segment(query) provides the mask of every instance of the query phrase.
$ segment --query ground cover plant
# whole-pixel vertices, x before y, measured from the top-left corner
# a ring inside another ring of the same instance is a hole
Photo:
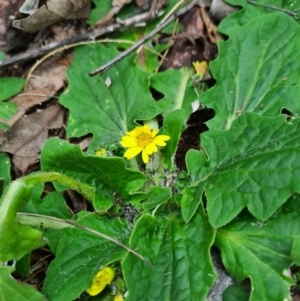
[[[136,37],[130,32],[118,33],[114,39],[77,46],[71,66],[67,70],[68,85],[59,97],[59,103],[69,111],[65,139],[54,137],[47,140],[40,153],[40,170],[12,180],[10,173],[10,157],[4,152],[0,154],[1,173],[0,234],[0,300],[48,300],[52,301],[85,300],[173,300],[178,301],[205,300],[216,278],[216,273],[212,264],[210,250],[213,246],[219,249],[226,271],[240,283],[230,287],[224,292],[224,300],[291,300],[290,287],[295,284],[291,269],[300,265],[300,101],[300,27],[296,18],[297,1],[273,1],[272,5],[280,11],[258,6],[243,0],[229,0],[239,9],[221,22],[218,29],[227,39],[218,42],[218,57],[209,63],[209,70],[215,82],[211,87],[199,82],[207,73],[205,64],[195,63],[191,66],[154,72],[159,66],[158,54],[167,46],[156,45],[152,51],[148,44],[145,53],[145,64],[140,65],[136,53],[127,56],[105,73],[91,77],[89,73],[119,55]],[[177,167],[175,160],[180,140],[189,120],[196,112],[214,110],[214,116],[206,122],[207,130],[200,135],[200,148],[189,148],[185,158],[186,169]],[[23,275],[28,274],[31,252],[47,245],[54,255],[47,269],[46,276],[41,290],[25,285],[10,276],[16,270]],[[23,88],[24,80],[16,78],[0,79],[0,117],[5,120],[17,112],[14,104],[6,100]],[[86,199],[86,207],[76,213],[68,211],[63,192],[69,189]],[[89,24],[94,24],[105,9],[97,1],[90,15]],[[84,151],[70,139],[91,136],[88,148]],[[150,31],[161,19],[155,19],[145,30]],[[171,1],[166,8],[166,13],[173,8],[176,1]],[[51,182],[51,191],[45,192]],[[259,4],[269,4],[264,0]],[[172,26],[165,31],[172,31]]]

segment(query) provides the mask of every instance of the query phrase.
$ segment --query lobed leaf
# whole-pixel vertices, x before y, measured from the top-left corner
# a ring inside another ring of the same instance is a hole
[[[278,9],[285,9],[288,11],[294,11],[300,8],[298,0],[273,0],[270,4],[270,1],[266,0],[260,0],[256,1],[257,5],[250,3],[246,0],[227,0],[225,1],[241,9],[236,12],[228,16],[224,19],[222,21],[218,27],[218,31],[226,34],[230,34],[231,30],[238,26],[242,26],[246,24],[253,19],[268,14],[277,13],[276,7]],[[275,8],[273,9],[260,6],[260,4],[270,6]],[[293,17],[290,14],[289,16],[292,20]],[[284,14],[284,12],[281,13]]]
[[[204,300],[209,290],[215,279],[215,274],[211,262],[209,250],[214,238],[214,231],[209,224],[202,208],[200,208],[188,225],[181,219],[178,213],[174,212],[165,217],[155,217],[145,214],[139,219],[130,239],[130,246],[137,250],[153,264],[153,268],[149,267],[129,254],[127,254],[122,263],[124,276],[128,288],[126,301],[145,300],[145,301],[156,300],[174,300],[178,301],[199,300]]]
[[[207,201],[207,209],[209,220],[213,227],[219,227],[229,222],[246,206],[251,213],[259,220],[266,220],[294,193],[300,193],[300,119],[295,119],[287,123],[283,115],[276,118],[263,117],[252,113],[245,113],[234,121],[230,129],[226,131],[218,130],[211,130],[201,135],[202,145],[206,152],[209,159],[204,162],[204,154],[198,151],[190,150],[187,155],[187,164],[193,183],[190,187],[199,187],[195,190],[195,197],[192,202],[194,207],[199,204],[202,190],[204,191]],[[190,204],[182,202],[182,210],[189,212],[183,216],[188,221],[194,213],[186,207]],[[189,193],[192,188],[187,188]]]
[[[292,262],[291,252],[293,247],[293,241],[298,234],[298,230],[300,226],[299,210],[300,201],[299,196],[290,199],[277,213],[265,222],[260,222],[246,214],[241,215],[234,221],[222,228],[218,229],[215,244],[220,248],[223,261],[228,272],[238,280],[240,281],[249,276],[252,286],[250,301],[271,300],[277,301],[286,300],[291,300],[289,290],[293,282],[289,269]]]
[[[219,43],[219,57],[209,65],[213,76],[217,81],[216,85],[203,94],[200,102],[215,110],[216,116],[207,123],[210,129],[229,129],[235,119],[245,112],[253,112],[260,115],[269,116],[277,116],[284,107],[295,115],[300,115],[299,95],[300,49],[300,27],[293,19],[282,13],[273,13],[250,20],[245,26],[233,28],[230,32],[230,39]]]
[[[56,257],[51,263],[48,269],[46,279],[44,285],[43,292],[48,299],[54,301],[71,301],[75,299],[92,284],[92,280],[100,268],[123,258],[126,253],[126,250],[115,244],[91,233],[79,228],[67,228],[61,231],[56,251]],[[97,231],[114,238],[123,243],[128,239],[130,233],[130,229],[128,224],[125,220],[117,219],[112,220],[105,217],[99,217],[94,214],[86,212],[81,212],[77,222],[81,225]]]
[[[84,183],[96,188],[96,198],[103,200],[103,192],[107,191],[107,186],[112,190],[107,192],[117,192],[123,197],[127,197],[133,192],[141,187],[146,180],[146,176],[141,172],[128,169],[125,166],[125,162],[123,158],[109,157],[99,157],[91,155],[84,155],[78,146],[70,144],[67,142],[56,138],[52,138],[47,141],[41,153],[41,160],[42,170],[47,171],[54,171],[59,172],[79,180]],[[107,197],[110,198],[109,194]]]
[[[69,81],[68,92],[60,97],[60,103],[70,110],[70,114],[67,127],[67,136],[79,137],[92,133],[93,137],[90,147],[90,151],[94,152],[102,147],[107,148],[113,144],[118,143],[126,132],[131,130],[136,126],[135,120],[149,120],[158,115],[161,111],[157,104],[151,96],[149,90],[149,82],[148,75],[135,65],[133,56],[126,57],[114,67],[101,76],[90,77],[88,73],[106,63],[120,53],[113,47],[106,47],[100,44],[95,44],[76,48],[75,57],[72,64],[67,71],[67,77]]]
[[[67,208],[65,200],[61,192],[55,191],[48,193],[45,197],[41,199],[41,195],[44,189],[44,184],[35,185],[32,192],[30,199],[20,211],[23,212],[52,216],[57,218],[66,219],[71,218],[71,215]]]
[[[196,92],[196,88],[192,85],[191,80],[191,76],[192,72],[187,68],[182,68],[179,70],[169,69],[163,72],[157,73],[151,76],[151,87],[165,96],[160,100],[159,104],[162,109],[164,116],[165,116],[172,112],[180,109],[184,109],[186,118],[190,113],[192,113],[192,102],[198,99],[200,95],[196,94],[201,92],[200,90]]]

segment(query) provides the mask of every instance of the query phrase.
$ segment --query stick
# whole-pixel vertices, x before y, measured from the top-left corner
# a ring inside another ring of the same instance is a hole
[[[125,51],[106,64],[89,73],[90,77],[100,73],[101,74],[103,73],[115,65],[120,61],[140,47],[140,46],[144,44],[163,29],[165,27],[173,21],[180,16],[184,14],[201,1],[202,0],[193,0],[192,2],[181,9],[177,12],[172,14],[166,21],[161,24],[147,35]]]
[[[66,46],[71,44],[88,41],[94,40],[98,37],[102,36],[108,33],[114,32],[118,30],[123,27],[128,27],[141,22],[145,21],[149,18],[148,13],[144,13],[122,20],[122,22],[112,24],[108,26],[94,29],[83,34],[75,36],[71,38],[56,42],[51,43],[43,47],[36,49],[34,49],[28,52],[13,56],[1,62],[0,63],[0,68],[7,67],[14,64],[21,62],[25,62],[42,56],[58,48]]]

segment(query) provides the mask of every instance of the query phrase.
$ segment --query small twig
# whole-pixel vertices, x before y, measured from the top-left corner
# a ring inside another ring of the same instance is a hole
[[[125,43],[134,44],[134,42],[126,40],[118,39],[113,40],[111,39],[102,39],[104,40],[99,39],[101,40],[86,41],[73,44],[66,45],[56,49],[48,53],[39,60],[37,60],[35,64],[31,67],[26,77],[24,91],[26,91],[28,86],[29,81],[32,76],[32,74],[37,67],[47,59],[57,53],[61,51],[69,49],[78,46],[90,44],[101,43],[110,43],[108,42],[115,43]],[[150,48],[146,47],[146,49],[147,49],[155,54],[162,59],[163,62],[164,58],[161,54]],[[36,95],[38,94],[34,94],[32,95]]]
[[[52,51],[65,46],[82,42],[91,41],[95,40],[95,39],[108,33],[111,33],[125,27],[125,28],[141,22],[146,21],[148,17],[148,13],[142,13],[144,14],[137,15],[123,20],[122,23],[115,23],[105,27],[101,28],[96,28],[83,34],[75,36],[71,38],[56,42],[51,43],[43,47],[36,49],[34,49],[28,52],[13,56],[1,62],[0,63],[0,68],[7,67],[13,64],[21,62],[25,62],[42,56]]]
[[[271,6],[263,4],[261,4],[251,0],[247,0],[247,2],[257,6],[263,7],[265,8],[274,10],[283,12],[290,15],[294,17],[295,20],[298,20],[299,18],[297,13],[300,9],[300,8],[292,11],[290,10],[285,9]]]
[[[120,61],[144,44],[154,36],[162,30],[162,29],[175,20],[175,19],[184,14],[201,1],[202,0],[193,0],[192,2],[181,9],[177,12],[172,14],[165,22],[161,24],[147,35],[132,46],[123,52],[118,56],[106,64],[89,73],[90,77],[100,73],[101,74],[103,73],[115,65]]]

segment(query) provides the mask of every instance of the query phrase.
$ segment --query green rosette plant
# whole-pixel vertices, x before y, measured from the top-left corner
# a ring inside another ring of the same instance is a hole
[[[60,104],[69,110],[67,138],[92,136],[89,148],[84,152],[78,146],[57,138],[49,138],[41,153],[41,171],[10,182],[8,157],[0,156],[1,171],[4,187],[0,207],[0,300],[47,300],[51,301],[94,300],[136,301],[141,300],[182,301],[205,300],[216,279],[216,273],[212,264],[210,250],[213,245],[220,250],[225,268],[239,283],[249,278],[251,289],[247,291],[237,283],[224,292],[224,300],[291,300],[289,289],[294,282],[289,269],[292,264],[299,264],[300,198],[300,107],[299,96],[300,74],[300,25],[284,12],[271,12],[242,1],[243,9],[225,19],[219,28],[230,38],[219,43],[219,57],[208,66],[216,84],[205,92],[198,85],[193,85],[193,68],[171,69],[154,74],[139,68],[133,53],[101,76],[89,77],[88,73],[120,54],[116,44],[90,44],[77,47],[73,63],[67,71],[68,87],[59,100]],[[13,268],[4,264],[10,261],[22,261],[31,251],[47,244],[55,256],[49,266],[41,293],[10,278]],[[201,150],[190,149],[186,155],[187,171],[180,171],[176,166],[175,156],[181,136],[196,100],[215,111],[215,116],[207,122],[208,130],[201,134]],[[67,189],[75,190],[88,201],[87,209],[74,214],[68,212],[62,193]],[[52,182],[54,190],[45,197],[41,196],[45,182]],[[156,101],[151,93],[154,89],[164,97]]]

